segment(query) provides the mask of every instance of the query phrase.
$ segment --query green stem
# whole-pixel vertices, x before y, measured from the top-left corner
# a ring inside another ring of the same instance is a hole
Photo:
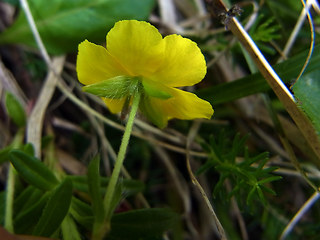
[[[101,239],[109,229],[110,219],[112,215],[113,206],[112,202],[114,198],[114,194],[119,177],[121,169],[122,168],[129,141],[131,134],[134,121],[139,106],[140,98],[140,93],[138,89],[133,97],[132,107],[131,108],[125,130],[120,147],[113,171],[108,185],[104,199],[105,223],[97,223],[97,225],[94,229],[94,234],[93,232],[94,239]]]
[[[13,166],[10,164],[8,172],[7,186],[6,193],[6,200],[5,219],[5,226],[4,224],[5,229],[12,233],[14,232],[13,223],[13,207],[14,195],[15,175]]]
[[[121,168],[122,167],[126,152],[130,137],[131,134],[135,116],[137,112],[140,100],[140,93],[136,93],[134,97],[131,110],[128,119],[125,130],[120,147],[113,171],[109,182],[104,200],[104,207],[106,211],[107,214],[111,214],[107,211],[110,210],[111,204],[113,197],[115,189],[119,176]]]
[[[16,173],[14,167],[10,164],[8,172],[5,201],[5,213],[4,226],[6,230],[12,233],[14,232],[13,221],[13,207],[14,197],[15,177]],[[11,144],[12,149],[20,147],[23,141],[25,128],[20,128],[16,135]]]

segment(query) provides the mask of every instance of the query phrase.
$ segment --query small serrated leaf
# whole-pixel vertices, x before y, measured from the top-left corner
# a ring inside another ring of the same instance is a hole
[[[256,187],[254,186],[250,191],[247,197],[247,205],[250,205],[252,203],[255,191],[256,191]]]
[[[267,187],[263,185],[260,185],[261,189],[264,191],[269,193],[273,195],[276,195],[276,192],[270,188]]]
[[[280,176],[271,176],[273,177],[269,177],[262,180],[258,181],[258,185],[259,184],[261,185],[269,182],[276,181],[282,179],[282,177]]]

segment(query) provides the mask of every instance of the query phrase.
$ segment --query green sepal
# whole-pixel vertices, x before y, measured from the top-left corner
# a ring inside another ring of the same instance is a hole
[[[163,99],[168,99],[172,97],[172,95],[168,92],[168,88],[161,84],[153,81],[145,80],[143,82],[142,80],[143,87],[146,94],[152,97]]]
[[[139,107],[141,111],[148,119],[149,120],[158,127],[162,129],[163,128],[167,126],[168,119],[166,115],[161,112],[161,109],[155,109],[150,106],[150,99],[148,95],[146,95],[141,99]]]
[[[92,84],[84,86],[82,89],[86,92],[93,94],[97,96],[102,97],[113,99],[120,99],[128,95],[130,91],[133,78],[132,77],[124,76],[117,76],[112,78]]]

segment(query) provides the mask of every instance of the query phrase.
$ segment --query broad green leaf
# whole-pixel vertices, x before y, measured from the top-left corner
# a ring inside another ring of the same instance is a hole
[[[26,115],[24,110],[22,106],[12,93],[8,92],[7,92],[5,96],[5,100],[6,106],[7,111],[10,117],[18,127],[24,127],[26,123]]]
[[[48,1],[40,0],[28,0],[31,10],[33,16],[40,34],[49,53],[56,54],[60,54],[72,51],[76,51],[78,44],[85,39],[98,43],[105,41],[105,37],[107,33],[116,21],[128,19],[146,20],[154,6],[155,0],[63,0],[52,0]],[[20,43],[35,47],[36,45],[23,11],[21,11],[15,23],[8,29],[0,35],[0,44],[11,43]]]
[[[312,122],[316,130],[319,137],[320,137],[320,70],[319,70],[303,75],[293,86],[294,95],[298,99],[298,103],[305,112]]]
[[[260,73],[256,73],[234,81],[217,85],[209,88],[203,89],[196,91],[196,93],[199,97],[204,99],[210,102],[213,106],[219,104],[231,101],[254,94],[270,90],[269,85]],[[288,83],[292,82],[299,74],[306,59],[309,50],[307,50],[281,63],[274,66],[275,71],[278,73],[283,82]],[[316,70],[320,68],[320,45],[317,45],[314,49],[312,57],[305,72],[305,74]]]
[[[30,184],[34,186],[43,190],[50,190],[54,188],[58,183],[58,181],[54,174],[38,159],[18,150],[13,150],[9,153],[9,157],[14,167],[22,178]]]
[[[49,237],[60,227],[62,222],[67,214],[71,203],[72,193],[72,182],[69,178],[65,178],[63,182],[60,183],[52,193],[44,209],[40,219],[35,228],[33,234],[38,236],[42,236]]]
[[[100,160],[98,156],[97,156],[93,159],[92,159],[89,165],[88,170],[88,183],[89,191],[92,201],[92,205],[94,216],[95,214],[96,221],[101,222],[103,221],[104,217],[104,209],[101,192],[100,190],[101,188],[100,167]]]
[[[155,238],[162,235],[166,231],[170,229],[174,228],[175,224],[179,221],[179,216],[171,210],[154,208],[155,209],[144,209],[131,211],[123,213],[115,214],[112,218],[111,222],[111,226],[110,239],[133,240],[143,239],[150,238]]]

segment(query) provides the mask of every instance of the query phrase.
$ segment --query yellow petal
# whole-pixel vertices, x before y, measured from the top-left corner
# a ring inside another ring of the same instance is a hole
[[[130,20],[118,21],[113,28],[109,32],[107,36],[107,48],[111,55],[116,58],[121,65],[129,72],[131,76],[148,76],[158,68],[162,61],[164,47],[164,43],[161,35],[155,27],[148,23],[143,21]]]
[[[113,58],[103,46],[96,45],[86,40],[79,44],[79,48],[77,60],[77,70],[78,78],[81,83],[85,85],[91,84],[111,78],[116,76],[123,75],[128,75],[125,71]]]
[[[159,81],[168,86],[173,87],[191,86],[201,81],[204,77],[206,73],[206,63],[204,57],[196,43],[186,38],[184,38],[179,35],[168,35],[163,40],[165,43],[165,55],[162,63],[160,67],[157,72],[155,72],[151,78],[156,81]]]
[[[113,114],[121,112],[122,109],[124,105],[126,98],[118,99],[112,99],[106,98],[102,98],[103,102],[104,101],[111,113],[113,113]]]
[[[177,89],[172,88],[170,93],[173,97],[166,100],[163,100],[155,98],[150,98],[150,107],[157,110],[164,115],[166,115],[168,120],[172,118],[184,119],[187,120],[199,118],[203,118],[210,119],[213,114],[213,110],[210,103],[197,97],[195,94],[184,91]]]

